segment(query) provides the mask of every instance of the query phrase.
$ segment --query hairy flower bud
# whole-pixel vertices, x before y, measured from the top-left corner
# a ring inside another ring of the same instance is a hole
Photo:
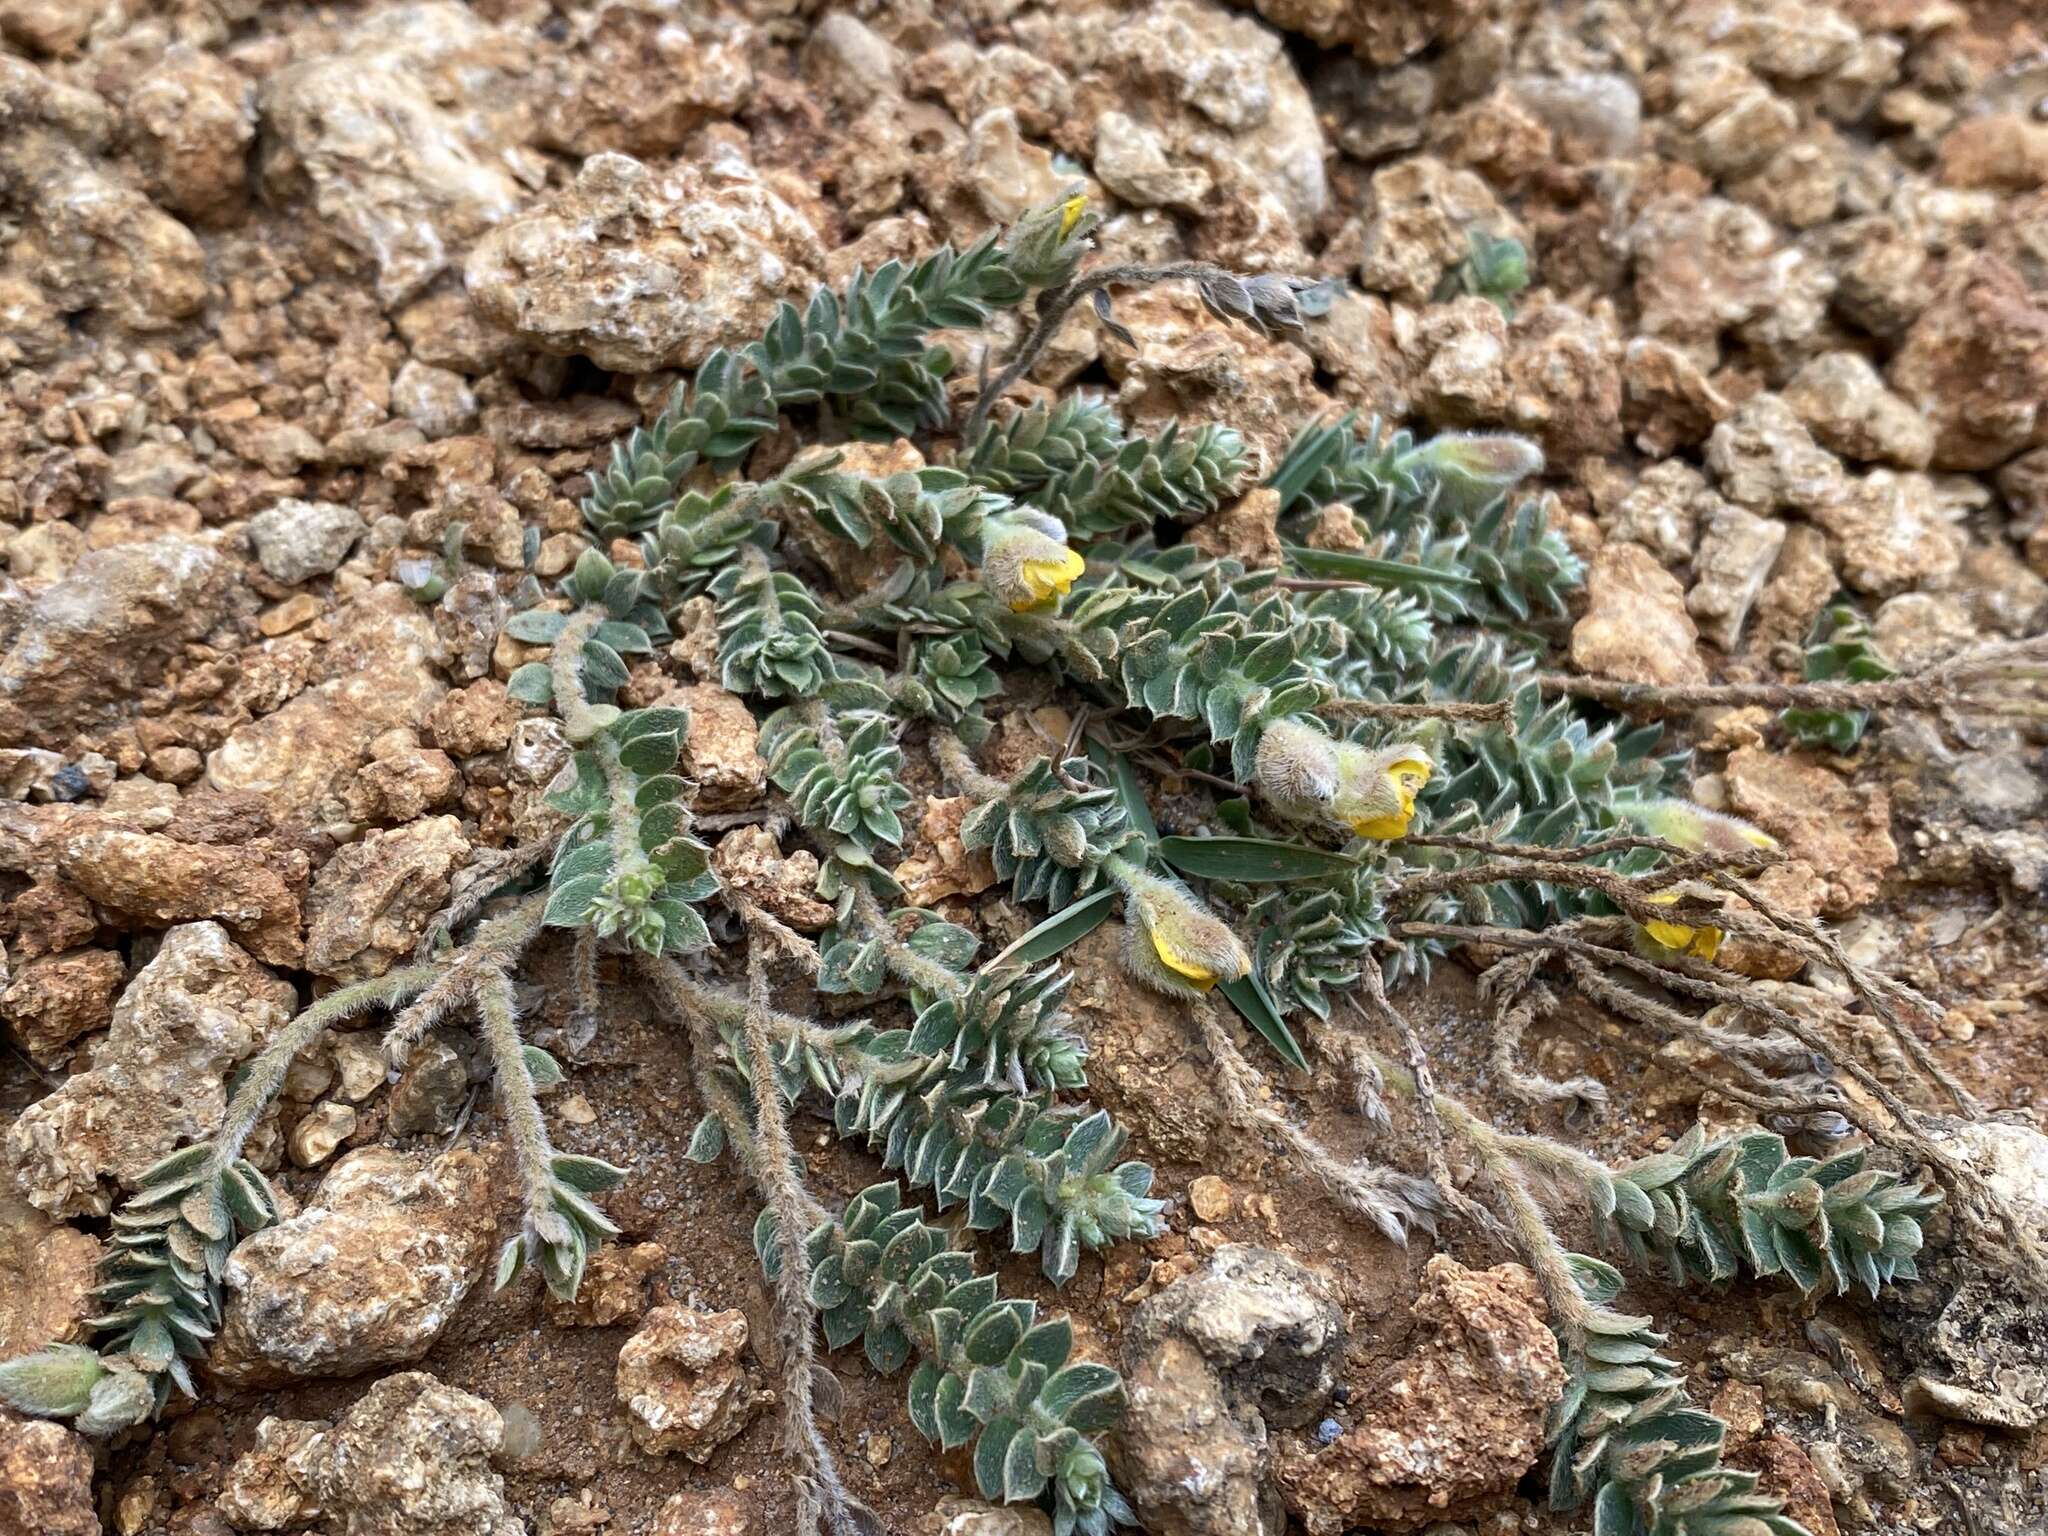
[[[55,1345],[35,1353],[0,1362],[0,1403],[18,1412],[37,1417],[73,1417],[85,1411],[97,1384],[109,1374],[99,1354],[80,1345]]]
[[[1509,434],[1441,433],[1406,453],[1400,467],[1434,477],[1447,496],[1460,503],[1476,504],[1490,501],[1524,479],[1542,473],[1546,460],[1540,448],[1528,439]]]
[[[143,1422],[155,1410],[155,1390],[149,1377],[137,1370],[117,1365],[100,1378],[93,1386],[86,1409],[76,1418],[74,1426],[79,1432],[91,1436],[108,1436]]]
[[[1056,201],[1025,212],[1013,225],[1004,246],[1012,272],[1030,289],[1055,287],[1067,280],[1089,246],[1089,237],[1100,222],[1099,216],[1088,209],[1086,195],[1077,185]]]
[[[1337,792],[1339,776],[1339,745],[1313,722],[1291,717],[1271,723],[1259,740],[1253,781],[1263,797],[1276,812],[1297,819],[1326,818]]]
[[[1127,899],[1123,956],[1128,970],[1143,983],[1170,994],[1192,996],[1207,992],[1219,981],[1235,981],[1250,971],[1250,955],[1231,929],[1203,906],[1181,882],[1132,870],[1124,882]]]
[[[1018,511],[990,520],[983,529],[982,580],[989,592],[1015,612],[1035,611],[1055,606],[1085,570],[1085,561],[1055,533],[1042,526],[1043,514],[1034,516]]]
[[[1415,812],[1416,795],[1427,783],[1435,767],[1426,749],[1410,740],[1373,750],[1346,743],[1338,747],[1339,779],[1337,793],[1331,807],[1332,813],[1360,836],[1382,841],[1405,837]]]
[[[1740,818],[1708,809],[1675,797],[1640,801],[1619,807],[1629,820],[1648,833],[1689,851],[1739,854],[1752,850],[1776,850],[1779,845],[1776,839]]]

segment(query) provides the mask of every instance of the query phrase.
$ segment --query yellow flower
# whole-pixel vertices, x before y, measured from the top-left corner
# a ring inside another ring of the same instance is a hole
[[[1714,960],[1724,937],[1722,930],[1708,925],[1694,926],[1672,921],[1652,920],[1641,925],[1641,930],[1653,946],[1676,955],[1687,955],[1709,961]],[[1675,889],[1650,894],[1645,899],[1647,903],[1657,906],[1675,906],[1681,893]]]
[[[1025,593],[1011,600],[1010,607],[1019,612],[1050,606],[1068,594],[1074,582],[1085,571],[1085,560],[1071,548],[1060,546],[1057,554],[1041,558],[1025,558],[1019,563],[1018,574]]]
[[[983,530],[982,579],[988,591],[1015,612],[1027,612],[1052,606],[1068,593],[1086,568],[1084,559],[1064,542],[1065,530],[1057,519],[1029,507],[1013,509],[988,521]]]
[[[1220,981],[1233,981],[1248,973],[1251,957],[1229,927],[1209,911],[1179,882],[1132,870],[1123,881],[1127,897],[1124,957],[1128,969],[1140,980],[1160,991],[1182,995],[1206,993]]]
[[[1085,211],[1087,199],[1085,193],[1078,193],[1066,199],[1062,205],[1062,215],[1059,236],[1063,241],[1079,222]]]
[[[1415,812],[1416,796],[1429,780],[1434,767],[1426,751],[1416,743],[1404,742],[1373,752],[1351,747],[1343,755],[1340,786],[1334,810],[1359,836],[1379,840],[1393,840],[1407,835]]]

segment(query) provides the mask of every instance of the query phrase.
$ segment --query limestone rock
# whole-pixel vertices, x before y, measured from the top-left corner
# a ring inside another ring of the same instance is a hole
[[[132,1192],[138,1174],[179,1146],[205,1139],[219,1129],[226,1106],[225,1075],[280,1030],[297,1006],[295,991],[234,944],[217,923],[199,922],[173,929],[117,1001],[107,1038],[93,1049],[91,1066],[21,1113],[0,1142],[0,1169],[12,1175],[31,1204],[52,1215],[106,1214],[114,1201],[106,1180]]]
[[[578,157],[609,151],[652,158],[670,156],[683,149],[689,136],[710,122],[734,116],[744,108],[755,91],[754,50],[759,47],[752,28],[724,16],[689,17],[626,5],[611,5],[578,22],[587,34],[573,59],[556,62],[543,84],[539,114],[543,143]]]
[[[648,1308],[648,1285],[669,1255],[659,1243],[626,1244],[614,1241],[592,1252],[575,1299],[566,1302],[548,1292],[543,1300],[550,1323],[560,1327],[609,1327],[639,1320]]]
[[[1933,480],[1923,474],[1875,470],[1844,493],[1814,509],[1814,519],[1835,543],[1844,580],[1858,590],[1883,597],[1923,583],[1938,584],[1956,572],[1961,562],[1962,535],[1946,522]]]
[[[1934,429],[1917,409],[1888,390],[1875,368],[1861,354],[1831,351],[1807,362],[1784,389],[1785,402],[1824,446],[1851,459],[1889,464],[1908,469],[1925,469],[1934,451]]]
[[[305,1210],[245,1239],[229,1257],[223,1322],[208,1363],[219,1378],[237,1386],[276,1385],[294,1378],[353,1375],[373,1367],[419,1359],[432,1346],[482,1273],[490,1249],[495,1205],[490,1166],[474,1152],[459,1148],[431,1161],[377,1145],[348,1153],[328,1171]]]
[[[1703,634],[1726,652],[1735,651],[1750,613],[1769,576],[1788,533],[1783,523],[1762,518],[1739,507],[1725,506],[1709,521],[1694,561],[1695,581],[1686,598],[1687,609],[1699,623]]]
[[[1474,0],[1251,0],[1260,15],[1277,27],[1309,37],[1323,47],[1347,46],[1374,65],[1387,66],[1412,57],[1431,45],[1453,43],[1487,15],[1486,7]]]
[[[659,702],[662,707],[686,708],[691,716],[679,768],[699,784],[698,808],[706,812],[736,810],[759,804],[766,788],[766,764],[758,752],[759,728],[745,700],[713,684],[694,684],[671,690]]]
[[[1789,525],[1787,535],[1772,572],[1754,609],[1753,646],[1783,643],[1802,644],[1819,612],[1837,595],[1840,585],[1824,532],[1808,524]]]
[[[93,1305],[101,1248],[97,1238],[48,1217],[6,1185],[0,1183],[0,1360],[34,1352],[51,1343],[81,1342],[89,1332],[84,1321],[96,1311]]]
[[[286,1148],[292,1163],[303,1168],[314,1168],[327,1161],[356,1129],[358,1120],[357,1111],[350,1105],[328,1101],[315,1106],[298,1120],[287,1137]]]
[[[1249,569],[1275,569],[1282,564],[1281,540],[1278,532],[1279,494],[1269,487],[1258,486],[1227,502],[1192,528],[1188,542],[1215,557],[1237,559]]]
[[[1388,1366],[1380,1378],[1352,1393],[1359,1421],[1327,1447],[1302,1434],[1284,1437],[1276,1455],[1277,1473],[1287,1501],[1312,1536],[1336,1536],[1357,1525],[1396,1532],[1479,1515],[1509,1494],[1542,1453],[1547,1415],[1563,1393],[1566,1377],[1534,1277],[1515,1264],[1474,1272],[1441,1253],[1429,1260],[1412,1314],[1431,1329],[1416,1349]]]
[[[816,230],[733,155],[702,165],[686,161],[658,170],[624,155],[605,153],[586,159],[573,186],[490,234],[471,255],[464,273],[477,309],[548,353],[586,355],[603,368],[635,373],[696,366],[718,346],[739,344],[760,334],[783,299],[803,300],[819,280],[824,256]]]
[[[483,678],[447,694],[429,713],[428,724],[434,742],[451,757],[463,759],[506,750],[523,710],[519,704],[511,699],[504,683],[492,678]]]
[[[987,849],[967,850],[960,840],[960,826],[974,805],[967,797],[933,796],[927,798],[925,810],[894,874],[905,888],[905,901],[927,907],[952,897],[976,895],[994,886],[997,877]]]
[[[1764,392],[1744,402],[1731,417],[1717,425],[1709,438],[1706,459],[1724,497],[1761,514],[1788,508],[1807,511],[1843,498],[1846,483],[1838,459],[1816,445],[1811,434],[1782,397]]]
[[[1552,462],[1571,462],[1588,455],[1613,455],[1619,451],[1623,437],[1622,344],[1611,316],[1603,311],[1590,317],[1572,305],[1545,304],[1520,311],[1511,330],[1505,367],[1508,396],[1504,416],[1508,424],[1535,437]]]
[[[973,1498],[949,1497],[943,1499],[919,1520],[912,1536],[1051,1536],[1052,1524],[1043,1511],[1028,1505],[997,1506]]]
[[[266,1416],[257,1425],[254,1446],[229,1466],[215,1507],[235,1530],[243,1532],[279,1532],[303,1526],[320,1518],[321,1511],[291,1474],[295,1456],[315,1445],[327,1428],[317,1421],[287,1420]]]
[[[261,838],[233,844],[202,844],[130,829],[114,817],[81,811],[51,822],[41,840],[62,880],[106,914],[143,926],[158,927],[200,919],[218,919],[258,958],[269,964],[293,964],[299,959],[299,891],[309,863],[304,851],[281,849]]]
[[[268,78],[261,93],[262,173],[272,192],[290,204],[308,205],[342,241],[374,262],[379,298],[393,306],[417,295],[484,231],[512,213],[522,199],[520,178],[539,169],[507,144],[506,125],[495,120],[526,57],[526,45],[449,0],[428,0],[374,11],[340,34],[331,51],[299,59]]]
[[[156,198],[171,210],[205,223],[225,222],[242,204],[247,178],[247,149],[255,133],[254,93],[247,79],[210,52],[184,44],[173,44],[135,84],[123,106],[128,139]]]
[[[1791,103],[1778,96],[1731,53],[1710,49],[1681,56],[1671,69],[1669,85],[1672,101],[1661,125],[1669,152],[1716,179],[1730,179],[1759,169],[1772,155],[1791,141],[1799,127],[1799,115]]]
[[[2006,262],[1987,254],[1955,263],[1943,274],[1927,306],[1911,326],[1887,370],[1890,386],[1925,415],[1936,431],[1931,467],[1944,470],[1990,470],[2037,442],[2036,432],[2048,411],[2048,303]]]
[[[620,1348],[616,1380],[617,1398],[627,1409],[632,1437],[642,1450],[653,1455],[680,1453],[699,1465],[708,1461],[716,1449],[741,1431],[759,1406],[742,1359],[748,1336],[746,1313],[737,1309],[707,1315],[683,1305],[663,1305],[650,1312],[640,1330]]]
[[[756,1529],[749,1507],[736,1495],[722,1489],[705,1492],[687,1492],[671,1495],[657,1512],[650,1536],[752,1536]],[[1030,1527],[1020,1527],[1015,1536],[1035,1536]],[[958,1532],[950,1536],[972,1536],[972,1532]],[[1006,1532],[997,1531],[990,1536],[1011,1536]]]
[[[1131,1404],[1110,1445],[1112,1466],[1147,1530],[1157,1536],[1278,1536],[1286,1524],[1277,1491],[1268,1481],[1269,1431],[1302,1425],[1328,1401],[1345,1340],[1344,1318],[1325,1281],[1298,1263],[1270,1250],[1227,1244],[1204,1266],[1141,1304],[1124,1332],[1120,1351]]]
[[[1633,483],[1620,476],[1596,478],[1591,485],[1596,515],[1607,540],[1626,540],[1642,545],[1669,567],[1690,560],[1700,526],[1730,505],[1709,488],[1703,475],[1681,459],[1668,459],[1647,466]]]
[[[722,883],[801,932],[819,932],[832,921],[833,906],[816,898],[815,889],[819,868],[816,856],[803,848],[784,854],[773,832],[765,826],[741,826],[726,834],[714,848],[712,864]]]
[[[34,209],[0,263],[9,323],[29,354],[53,353],[61,346],[62,316],[102,309],[129,332],[161,331],[193,314],[205,297],[205,255],[191,231],[157,207],[139,190],[110,173],[114,118],[105,101],[91,92],[59,82],[16,57],[0,55],[0,194],[17,207]]]
[[[278,820],[312,822],[346,816],[340,798],[379,736],[392,728],[421,729],[447,689],[431,667],[442,648],[432,620],[396,583],[376,585],[330,614],[331,638],[315,660],[311,685],[272,712],[237,729],[206,758],[206,782],[215,789],[251,791],[265,796]]]
[[[1682,348],[1651,336],[1637,336],[1630,340],[1622,355],[1621,370],[1624,398],[1624,421],[1640,450],[1660,459],[1674,448],[1701,443],[1717,424],[1732,414],[1735,404],[1715,388],[1697,360]]]
[[[1499,421],[1507,413],[1509,394],[1507,371],[1507,323],[1497,306],[1482,297],[1464,296],[1445,304],[1413,309],[1398,307],[1394,312],[1395,335],[1415,370],[1411,385],[1417,408],[1430,425],[1452,427]]]
[[[1746,746],[1731,754],[1724,770],[1731,809],[1778,838],[1790,856],[1811,866],[1821,883],[1823,913],[1834,918],[1867,904],[1879,891],[1883,879],[1898,863],[1898,852],[1890,832],[1890,798],[1880,789],[1855,786],[1808,758]]]
[[[339,1536],[526,1536],[526,1526],[506,1498],[502,1479],[491,1463],[505,1446],[505,1423],[486,1400],[447,1386],[423,1372],[402,1372],[377,1381],[331,1428],[303,1421],[265,1420],[256,1448],[231,1468],[221,1507],[239,1530],[293,1529],[321,1516]]]
[[[344,983],[380,975],[413,949],[433,915],[447,903],[453,875],[469,857],[470,844],[456,816],[435,816],[389,831],[372,831],[362,841],[340,848],[315,878],[307,900],[308,933],[304,966],[315,973]]]
[[[1135,346],[1106,336],[1102,362],[1119,387],[1116,403],[1136,431],[1157,432],[1171,416],[1183,419],[1185,431],[1209,421],[1233,426],[1270,465],[1277,465],[1300,422],[1328,413],[1332,403],[1316,388],[1312,358],[1289,343],[1270,340],[1214,318],[1187,284],[1176,283],[1119,295],[1114,313],[1135,339]]]
[[[128,712],[137,691],[155,684],[186,642],[202,636],[218,622],[234,566],[209,543],[167,536],[150,542],[120,545],[83,554],[62,579],[38,593],[0,654],[0,741],[63,748],[74,731],[96,727]]]
[[[61,1064],[72,1041],[105,1026],[111,1021],[113,999],[125,976],[125,964],[116,950],[86,949],[26,960],[15,972],[12,981],[0,995],[0,1018],[7,1022],[31,1059],[48,1068]]]
[[[464,783],[450,756],[436,748],[419,748],[411,731],[399,727],[384,734],[371,744],[373,760],[362,768],[343,793],[343,807],[352,821],[405,826],[457,801]]]
[[[1372,175],[1370,204],[1361,230],[1362,250],[1357,277],[1363,288],[1418,304],[1428,301],[1444,273],[1470,254],[1470,230],[1477,227],[1498,236],[1522,233],[1481,177],[1471,171],[1450,167],[1431,155],[1416,155],[1381,168]]]
[[[1586,672],[1623,681],[1669,684],[1705,682],[1706,673],[1695,646],[1699,634],[1685,606],[1683,589],[1649,552],[1632,543],[1605,544],[1592,561],[1587,578],[1588,612],[1573,626],[1570,647],[1572,661]]]
[[[1163,133],[1120,112],[1105,112],[1096,124],[1093,169],[1104,185],[1121,200],[1135,207],[1162,207],[1190,214],[1199,213],[1213,186],[1213,177],[1200,165],[1176,164],[1170,157]]]
[[[101,1536],[92,1490],[93,1455],[85,1439],[57,1422],[26,1419],[0,1409],[0,1536]]]
[[[1707,369],[1713,365],[1720,335],[1733,328],[1748,335],[1761,325],[1775,342],[1809,337],[1821,323],[1833,282],[1824,269],[1796,248],[1784,249],[1770,221],[1749,207],[1716,197],[1698,198],[1673,194],[1649,202],[1627,236],[1634,258],[1634,286],[1641,332],[1682,347]]]
[[[250,520],[249,534],[263,569],[275,580],[291,586],[333,572],[368,527],[355,509],[334,503],[309,501],[286,497]]]
[[[1176,161],[1201,163],[1217,181],[1233,183],[1247,199],[1255,188],[1270,191],[1294,238],[1310,231],[1328,204],[1329,190],[1324,166],[1327,150],[1314,105],[1279,38],[1254,20],[1207,0],[1166,0],[1130,13],[1104,13],[1098,26],[1066,25],[1059,46],[1077,46],[1089,52],[1084,61],[1123,108],[1161,129]]]

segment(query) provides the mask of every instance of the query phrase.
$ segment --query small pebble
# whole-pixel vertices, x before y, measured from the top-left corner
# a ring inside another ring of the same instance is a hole
[[[1317,1426],[1315,1433],[1317,1444],[1325,1446],[1332,1444],[1342,1436],[1343,1430],[1337,1419],[1325,1417]]]
[[[1232,1209],[1232,1190],[1226,1181],[1213,1175],[1205,1175],[1195,1179],[1190,1186],[1189,1193],[1190,1204],[1197,1218],[1204,1222],[1218,1222],[1228,1217]]]

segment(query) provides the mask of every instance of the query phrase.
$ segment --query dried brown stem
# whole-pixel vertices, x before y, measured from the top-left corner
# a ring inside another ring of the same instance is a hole
[[[1327,715],[1397,720],[1438,719],[1457,721],[1506,723],[1512,719],[1513,699],[1509,698],[1488,702],[1424,702],[1403,703],[1339,698],[1318,706],[1318,712]],[[1288,587],[1299,583],[1289,581],[1280,583]]]
[[[1628,713],[1649,714],[1679,712],[1711,707],[1760,706],[1777,709],[1876,709],[1893,708],[1958,709],[1991,714],[2037,714],[2040,703],[2015,697],[1973,696],[1972,689],[1989,682],[2048,677],[2048,635],[1982,646],[1904,676],[1879,681],[1665,685],[1546,673],[1537,680],[1544,692],[1590,699]]]

